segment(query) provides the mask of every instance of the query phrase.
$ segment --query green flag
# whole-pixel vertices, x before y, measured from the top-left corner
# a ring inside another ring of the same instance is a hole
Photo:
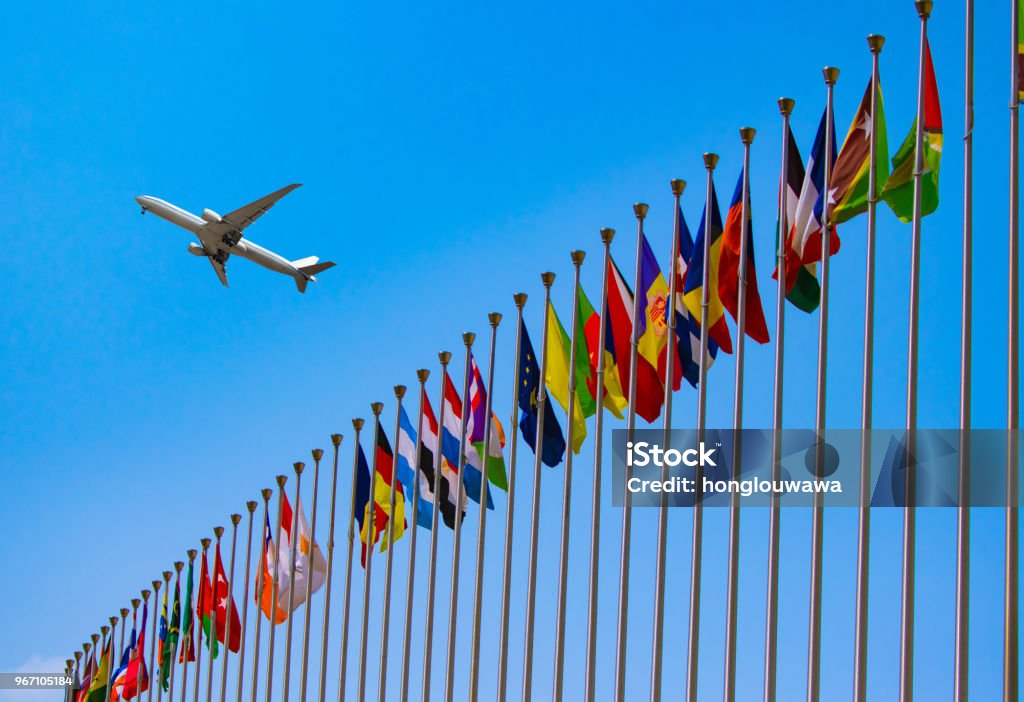
[[[867,88],[846,137],[834,166],[830,181],[832,204],[829,218],[832,224],[839,224],[867,211],[868,205],[871,146],[871,132],[873,112],[871,102],[872,85],[870,79]],[[888,147],[881,88],[879,84],[877,100],[874,111],[876,131],[875,167],[876,173],[876,197],[880,195],[889,175],[887,158]]]
[[[107,684],[111,669],[110,664],[113,635],[102,653],[98,668],[93,675],[92,682],[87,693],[86,702],[106,702],[107,696]]]
[[[193,579],[193,558],[189,563],[187,574],[185,605],[181,612],[181,635],[185,638],[179,658],[179,663],[183,663],[186,659],[190,662],[195,661],[195,653],[193,627],[192,605]]]
[[[592,415],[596,410],[593,399],[587,387],[586,376],[589,372],[589,363],[584,342],[583,355],[579,353],[579,339],[577,346],[576,363],[570,365],[571,340],[558,318],[553,305],[549,302],[547,341],[547,353],[545,373],[545,383],[551,394],[566,411],[573,426],[573,452],[578,453],[587,433],[584,409],[584,402],[589,400]],[[576,393],[571,411],[569,408],[569,393],[568,389],[570,372],[574,372],[576,379]]]

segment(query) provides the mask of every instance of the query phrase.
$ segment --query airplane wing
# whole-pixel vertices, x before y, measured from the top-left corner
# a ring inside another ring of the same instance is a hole
[[[279,200],[289,193],[301,186],[301,184],[291,184],[223,216],[223,220],[240,232],[255,221],[270,209]]]
[[[222,257],[207,256],[208,260],[209,260],[222,284],[228,288],[228,284],[225,267],[225,263],[229,255],[225,252],[221,251]]]

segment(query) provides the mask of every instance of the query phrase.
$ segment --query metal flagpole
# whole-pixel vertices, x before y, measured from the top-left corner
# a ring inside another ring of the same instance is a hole
[[[350,502],[350,514],[347,533],[348,546],[346,563],[340,660],[339,671],[338,702],[344,702],[346,692],[347,674],[350,601],[352,562],[355,534],[354,527],[356,523],[355,508],[356,490],[360,450],[360,434],[364,424],[364,418],[353,418],[352,423],[355,433]],[[321,689],[321,699],[324,693]]]
[[[240,646],[237,656],[236,702],[241,702],[243,681],[245,646],[249,597],[249,583],[251,559],[251,551],[254,513],[258,505],[257,501],[248,501],[246,505],[249,516],[248,535],[246,547],[246,556],[244,572],[243,599],[243,605],[240,626]],[[222,694],[222,702],[224,699]]]
[[[225,635],[220,688],[220,702],[225,702],[227,689],[227,676],[228,660],[230,649],[233,601],[233,588],[238,525],[243,517],[238,513],[230,515],[233,528],[232,532],[231,551],[229,562],[228,587],[227,600],[225,610]],[[215,576],[214,581],[214,597],[216,602],[216,593],[217,581]]]
[[[1019,14],[1018,3],[1013,1],[1011,26],[1013,51],[1011,67],[1012,96],[1010,103],[1010,167],[1008,267],[1008,382],[1006,491],[1004,613],[1003,695],[1005,699],[1016,699],[1018,695],[1018,553],[1019,545],[1018,513],[1019,505],[1019,102]],[[923,33],[931,3],[929,2],[923,18]]]
[[[749,177],[750,147],[756,132],[753,128],[745,127],[740,129],[741,140],[744,145],[743,182],[743,193],[741,203],[741,237],[737,279],[737,331],[734,410],[734,438],[731,471],[732,480],[739,481],[741,473],[743,413],[743,392],[746,322],[746,281],[750,208],[749,195]],[[731,492],[729,511],[729,560],[727,582],[726,647],[725,661],[724,700],[732,702],[735,698],[736,654],[736,642],[740,556],[739,551],[740,529],[740,493]]]
[[[171,652],[169,677],[168,682],[168,702],[170,702],[174,699],[173,695],[174,691],[175,673],[176,668],[175,661],[177,650]],[[180,578],[181,572],[184,566],[184,562],[180,561],[174,562],[176,592],[176,596],[180,596]],[[158,702],[161,702],[162,686],[158,692]],[[179,628],[179,640],[182,634]],[[180,624],[180,616],[179,618],[179,626]]]
[[[519,415],[518,400],[520,390],[519,359],[521,352],[521,335],[523,308],[527,300],[526,293],[514,293],[513,298],[517,311],[516,338],[514,359],[515,369],[513,376],[512,408],[510,422],[511,432],[509,438],[510,448],[504,550],[501,615],[499,642],[497,701],[502,702],[506,701],[510,595],[511,589],[511,568],[517,453],[517,433],[515,429]]]
[[[859,702],[866,700],[867,676],[868,609],[870,532],[871,464],[871,441],[873,402],[873,357],[876,217],[877,193],[876,151],[877,147],[877,113],[880,100],[879,71],[879,56],[885,41],[884,36],[873,34],[867,38],[872,57],[872,67],[867,220],[865,304],[860,471],[860,503],[858,513],[857,587],[854,676],[854,701]]]
[[[390,605],[394,539],[394,517],[396,506],[396,495],[399,436],[401,429],[401,414],[402,402],[407,389],[405,385],[395,385],[394,390],[397,403],[389,495],[389,515],[386,535],[387,543],[387,552],[385,564],[385,578],[383,596],[381,647],[379,669],[378,702],[385,702],[386,698],[388,654],[390,626]],[[414,523],[412,529],[416,528]]]
[[[442,434],[445,416],[445,388],[447,376],[447,366],[452,356],[451,352],[443,351],[438,354],[442,371],[440,397],[437,444],[433,490],[435,498],[435,508],[432,515],[425,626],[422,683],[421,698],[423,702],[429,702],[431,690],[433,627],[436,571],[437,534],[439,521],[442,454]],[[461,502],[456,504],[456,510],[461,510]]]
[[[317,517],[319,477],[319,468],[323,453],[322,449],[312,449],[311,454],[314,461],[314,478],[309,541],[310,541],[310,551],[307,558],[304,623],[302,652],[301,657],[299,698],[301,702],[305,702],[307,690],[308,661],[311,606],[314,560],[315,552],[318,548],[315,540]]]
[[[270,629],[269,633],[266,689],[265,702],[272,702],[273,663],[276,633],[279,588],[282,520],[282,511],[284,495],[284,487],[287,481],[287,476],[279,475],[275,478],[278,485],[278,514],[276,532],[275,554],[273,564],[270,612],[268,624]]]
[[[796,102],[789,98],[780,98],[778,102],[783,120],[781,169],[778,208],[778,224],[776,257],[778,277],[775,365],[775,377],[773,397],[772,468],[772,482],[781,480],[781,445],[784,333],[786,282],[786,242],[789,230],[788,213],[788,150],[790,123],[790,116]],[[779,495],[773,491],[770,497],[768,573],[764,683],[764,702],[776,702],[776,679],[778,611],[780,511]]]
[[[369,536],[367,540],[364,573],[363,610],[362,616],[358,678],[358,694],[357,699],[361,702],[365,701],[367,642],[372,558],[374,547],[376,543],[375,512],[375,494],[377,458],[378,453],[376,447],[377,434],[380,430],[380,415],[383,409],[383,403],[375,402],[370,404],[374,418],[374,440],[373,454],[370,478],[370,491],[369,498],[364,511],[364,521],[369,522]]]
[[[457,632],[458,596],[461,536],[461,530],[463,515],[461,510],[457,510],[455,517],[451,579],[448,642],[445,683],[445,702],[452,702],[454,691],[455,648]],[[468,419],[470,410],[469,386],[470,382],[470,365],[472,345],[475,339],[475,333],[465,332],[462,337],[466,348],[466,357],[463,390],[463,407],[460,431],[458,477],[458,501],[460,505],[465,494],[464,475],[466,460]],[[481,511],[486,510],[486,503],[480,506]],[[482,475],[481,479],[486,481],[486,475]]]
[[[525,630],[524,637],[524,652],[522,698],[523,702],[529,702],[532,698],[532,675],[537,563],[537,551],[539,536],[540,496],[545,414],[547,395],[544,382],[546,370],[550,289],[555,279],[554,272],[543,272],[541,278],[545,291],[540,363],[536,403],[537,407],[537,425],[535,440],[534,483],[533,487],[530,538]]]
[[[680,179],[672,179],[670,184],[674,198],[673,237],[671,248],[669,295],[666,308],[668,325],[664,387],[663,446],[664,450],[669,450],[671,436],[674,365],[677,351],[675,303],[677,284],[680,226],[680,199],[687,182]],[[667,493],[662,492],[659,503],[656,560],[654,618],[652,644],[651,701],[657,702],[661,700],[664,624],[665,562],[667,549],[668,505]],[[668,477],[668,466],[663,464],[660,478],[664,482]],[[603,346],[599,353],[603,354]]]
[[[628,610],[628,596],[631,532],[632,493],[624,487],[622,537],[621,546],[616,651],[615,685],[614,698],[615,702],[624,702],[625,692],[626,656]],[[639,283],[641,277],[643,222],[648,210],[648,204],[636,203],[633,207],[637,222],[637,239],[634,293],[633,325],[631,335],[629,402],[627,421],[627,442],[632,441],[635,428],[636,378],[636,366],[638,358],[638,322],[641,309]],[[631,466],[627,466],[625,477],[626,486],[632,476]]]
[[[159,616],[157,609],[161,584],[161,580],[152,580],[153,589],[154,615],[152,619],[150,640],[149,661],[147,671],[150,679],[147,692],[147,700],[152,700],[152,693],[154,670],[154,658],[156,646],[156,622]],[[169,581],[170,572],[165,572],[165,576]],[[141,702],[141,692],[139,696]]]
[[[201,616],[196,612],[193,613],[198,615],[193,621],[198,624],[196,656],[195,680],[193,690],[193,702],[198,702],[200,685],[201,685],[202,661],[202,648],[204,633]],[[202,538],[201,543],[204,558],[209,564],[208,553],[208,549],[213,540],[206,538]],[[201,606],[201,595],[203,591],[203,584],[201,579],[196,602],[196,609],[198,610]],[[210,654],[211,662],[213,650],[211,646]],[[212,674],[212,666],[210,671]]]
[[[327,568],[321,644],[321,655],[319,675],[318,702],[325,702],[329,622],[332,590],[335,521],[339,450],[342,439],[342,434],[332,434],[331,438],[334,449],[333,456],[332,481],[329,524],[327,542]]]
[[[217,642],[218,638],[216,614],[216,589],[217,585],[216,564],[214,561],[211,565],[211,586],[209,595],[211,602],[211,624],[208,639],[209,656],[208,663],[207,679],[206,702],[212,702],[212,688],[215,653],[217,649]],[[219,549],[224,530],[221,526],[214,527],[217,553],[219,556]],[[223,651],[225,663],[228,655]]]
[[[417,437],[413,470],[412,520],[412,532],[410,537],[406,607],[404,624],[402,670],[400,691],[400,699],[405,702],[408,698],[413,599],[415,579],[416,550],[418,527],[418,517],[420,497],[420,463],[422,451],[423,408],[426,395],[425,384],[429,376],[429,369],[418,369],[416,374],[420,384],[419,407],[417,425]],[[433,509],[437,509],[435,494]]]
[[[69,689],[69,702],[74,702],[75,692],[81,690],[81,680],[80,676],[81,666],[81,660],[84,654],[83,651],[76,651],[74,654],[74,674],[72,683]],[[83,649],[88,650],[89,644],[84,644]]]
[[[103,652],[107,650],[108,644],[110,649],[110,658],[108,667],[107,696],[109,699],[109,675],[113,670],[113,633],[110,626],[106,625],[101,625],[100,630],[102,634],[102,646],[100,655],[98,661],[97,676],[100,669],[99,667],[102,663],[102,658]],[[116,616],[113,620],[116,626]],[[110,633],[110,637],[108,640],[108,633]]]
[[[483,449],[480,457],[482,461],[482,473],[479,499],[481,507],[478,525],[478,536],[474,601],[470,675],[470,699],[475,700],[478,694],[479,677],[480,634],[483,600],[483,578],[486,513],[486,507],[488,492],[488,472],[490,443],[493,429],[492,412],[492,399],[494,383],[494,371],[495,349],[497,328],[502,318],[501,313],[493,312],[488,315],[491,332],[487,385],[488,391],[485,406],[485,424]]]
[[[89,655],[89,651],[95,648],[95,643],[99,640],[99,636],[93,633],[90,637],[91,641],[83,643],[83,647],[84,655],[87,656]],[[88,666],[88,658],[86,664]],[[95,658],[95,651],[93,655]]]
[[[256,625],[254,634],[252,676],[250,702],[255,702],[258,688],[261,629],[262,619],[260,615],[262,608],[263,594],[266,586],[265,575],[269,565],[266,561],[266,548],[265,537],[261,536],[260,543],[260,557],[257,565],[258,569],[254,593],[258,599],[259,604],[255,613]],[[273,494],[273,489],[265,488],[260,491],[264,504],[264,518],[262,522],[261,535],[269,522],[269,500]],[[272,612],[269,617],[273,617],[275,613],[272,608]],[[272,619],[269,626],[273,626]]]
[[[973,222],[974,35],[974,0],[966,0],[965,23],[965,123],[964,150],[963,227],[962,296],[962,330],[960,393],[960,452],[958,466],[957,557],[956,594],[954,702],[967,702],[968,694],[969,653],[968,648],[969,616],[970,508],[970,461],[972,350]]]
[[[917,387],[918,373],[920,248],[922,205],[921,179],[924,167],[923,149],[924,131],[924,62],[927,43],[927,22],[933,3],[929,0],[920,0],[915,3],[921,21],[919,66],[914,163],[914,200],[912,224],[910,302],[908,341],[907,422],[907,432],[904,459],[905,487],[901,612],[900,701],[908,702],[913,699],[914,613],[916,527],[916,496],[917,410],[918,398]]]
[[[118,656],[122,655],[124,648],[126,621],[127,616],[130,610],[133,615],[133,624],[134,626],[135,615],[134,610],[137,606],[138,600],[132,600],[133,604],[133,609],[123,608],[120,609],[121,619],[121,632],[118,649]],[[116,702],[122,697],[114,691],[112,687],[108,691],[111,702]],[[111,669],[116,667],[114,660],[112,660]]]
[[[592,480],[592,510],[590,564],[589,571],[586,668],[584,698],[585,702],[593,702],[595,698],[595,681],[597,628],[599,555],[601,504],[603,424],[604,406],[603,402],[605,366],[605,349],[607,325],[607,287],[610,262],[610,246],[616,231],[610,228],[602,228],[600,232],[604,253],[602,277],[598,360],[596,372],[596,386],[601,397],[598,401],[595,424],[594,464]]]
[[[135,697],[141,700],[141,692],[139,688],[141,684],[143,669],[149,674],[152,669],[152,664],[147,669],[144,657],[139,662],[141,669],[137,672],[136,691]],[[148,615],[148,606],[149,596],[154,593],[148,589],[141,590],[141,597],[144,608],[144,613]],[[146,638],[145,623],[145,616],[138,632],[141,639],[141,650],[145,651]],[[150,643],[151,659],[152,661],[152,655],[153,643],[155,639],[155,626],[152,626],[153,636]],[[159,581],[152,581],[154,588],[158,587]],[[154,596],[154,606],[158,598]],[[152,620],[155,625],[156,616],[154,616]]]
[[[109,663],[108,677],[106,689],[107,698],[114,701],[116,697],[113,693],[112,687],[113,675],[115,671],[116,665],[115,661],[116,655],[113,644],[114,639],[117,626],[117,617],[113,616],[109,618],[110,624],[110,636],[109,640],[111,652]],[[123,649],[123,640],[122,647]]]
[[[181,687],[180,702],[185,702],[188,680],[188,648],[187,644],[192,642],[192,633],[194,630],[194,619],[190,611],[190,625],[188,641],[184,641],[182,646],[183,652]],[[195,558],[198,553],[197,549],[189,549],[187,553],[189,561],[190,571],[190,575]],[[191,602],[186,602],[185,606],[191,610]],[[182,611],[182,620],[184,617],[184,611]],[[189,578],[190,584],[193,580]],[[183,637],[185,632],[181,632]],[[172,685],[173,683],[173,674],[172,676]]]
[[[820,691],[821,605],[823,546],[824,497],[820,492],[813,495],[812,512],[811,593],[809,620],[809,641],[807,690],[808,702],[818,702]],[[822,217],[822,251],[821,255],[819,329],[815,431],[817,436],[814,465],[816,478],[823,475],[826,407],[826,376],[830,240],[832,227],[828,224],[827,208]],[[834,118],[833,107],[834,86],[840,73],[838,68],[826,67],[823,72],[827,90],[825,163],[823,192],[830,192],[833,145],[832,140]]]
[[[692,512],[691,576],[686,679],[687,688],[686,699],[690,702],[696,701],[701,589],[703,514],[702,490],[703,470],[699,465],[694,468],[694,502]],[[706,412],[709,326],[708,319],[710,288],[710,247],[712,218],[713,173],[719,159],[718,154],[706,152],[702,157],[707,172],[703,247],[702,252],[703,272],[701,294],[701,341],[698,382],[697,433],[698,442],[703,442],[706,428]]]
[[[553,685],[553,699],[562,700],[564,663],[566,594],[568,570],[572,475],[575,414],[577,385],[575,361],[579,341],[577,332],[579,313],[580,268],[585,258],[585,251],[575,250],[570,253],[574,271],[573,305],[571,318],[572,328],[570,338],[567,425],[567,449],[563,477],[563,501],[561,519],[561,532],[556,621]]]
[[[299,550],[298,525],[299,515],[301,507],[300,500],[301,476],[305,466],[304,462],[295,462],[293,466],[296,474],[295,495],[293,510],[291,530],[289,536],[289,585],[285,651],[282,702],[288,702],[290,691],[290,669],[292,646],[292,639],[295,603],[295,579],[297,556]]]

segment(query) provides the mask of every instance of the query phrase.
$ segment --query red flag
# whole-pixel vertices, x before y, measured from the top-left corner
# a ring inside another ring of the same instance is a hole
[[[148,612],[148,602],[144,607],[139,635],[136,641],[136,645],[131,654],[126,672],[124,684],[120,694],[123,699],[130,699],[149,689],[149,677],[144,658],[145,654],[145,635]]]
[[[227,607],[230,590],[230,585],[225,576],[224,569],[218,544],[216,550],[214,578],[216,582],[215,587],[215,598],[217,639],[224,644],[228,618]],[[240,650],[241,634],[241,627],[240,618],[233,598],[231,598],[231,611],[230,642],[227,649],[236,653]]]
[[[758,289],[753,250],[752,224],[750,224],[750,194],[743,189],[744,176],[742,172],[730,207],[727,213],[720,252],[718,290],[720,299],[733,318],[738,321],[738,315],[740,250],[743,237],[742,214],[744,199],[747,204],[748,227],[747,225],[745,288],[745,333],[755,341],[762,344],[769,343],[769,334]]]

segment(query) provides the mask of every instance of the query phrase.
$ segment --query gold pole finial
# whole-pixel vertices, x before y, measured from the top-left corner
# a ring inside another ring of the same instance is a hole
[[[742,144],[751,144],[753,140],[756,133],[755,129],[751,127],[742,127],[739,131],[741,138]]]
[[[822,70],[826,85],[833,85],[837,82],[840,71],[838,67],[827,66]]]
[[[462,336],[464,343],[469,348],[474,343],[476,335],[472,332],[463,332]]]
[[[395,385],[393,389],[394,389],[394,393],[396,398],[401,399],[405,396],[407,389],[406,385]]]
[[[265,488],[261,490],[261,495],[265,501],[269,501],[273,494],[273,490],[269,488]]]
[[[647,215],[649,208],[648,204],[644,203],[634,203],[633,208],[635,215],[638,220],[643,220]]]
[[[529,296],[525,293],[519,292],[513,295],[513,298],[515,306],[520,309],[524,307]]]
[[[871,53],[876,54],[881,52],[886,39],[883,35],[875,34],[870,34],[867,38],[868,43]]]
[[[205,537],[201,539],[201,545],[204,552],[207,551],[212,541],[209,537]]]
[[[442,366],[446,366],[450,361],[453,353],[447,351],[443,351],[438,353],[439,360]]]
[[[331,439],[333,447],[339,447],[341,443],[343,438],[342,434],[338,433],[333,433],[335,434],[331,434]]]
[[[120,609],[120,613],[122,618],[126,618],[128,614],[132,611],[126,607]],[[137,608],[137,603],[140,601],[136,598],[131,600],[132,604]]]
[[[382,412],[383,408],[383,403],[379,402],[372,402],[371,405],[371,411],[375,416],[379,416]]]
[[[246,506],[248,513],[254,513],[258,505],[258,501],[247,501]]]
[[[615,229],[611,228],[602,228],[600,231],[601,241],[605,244],[611,244],[614,238],[615,234]]]
[[[152,593],[153,592],[149,589],[143,589],[141,592],[142,599],[144,602],[148,602],[149,597]],[[160,582],[158,581],[153,581],[156,582]]]
[[[586,255],[584,251],[580,250],[573,250],[570,255],[573,264],[577,266],[582,265]]]
[[[132,610],[137,610],[138,606],[141,604],[142,600],[139,598],[131,598]],[[125,610],[121,610],[127,614],[127,607]]]
[[[242,514],[235,513],[230,516],[231,523],[235,526],[239,524],[242,518]]]
[[[545,272],[541,274],[542,283],[546,287],[550,287],[553,283],[555,279],[555,273],[551,272]]]
[[[158,592],[160,588],[163,581],[158,579],[151,581],[151,582],[154,592]]]
[[[795,100],[791,98],[781,97],[778,100],[778,104],[782,115],[790,116],[795,106]]]
[[[74,659],[76,662],[80,662],[83,655],[83,651],[76,651],[74,654]]]
[[[915,4],[919,17],[924,20],[929,19],[934,3],[930,0],[917,0]]]
[[[220,526],[216,526],[213,530],[214,534],[218,541],[219,541],[225,531],[224,527]]]
[[[312,449],[311,454],[314,461],[320,461],[324,453],[322,449],[316,448],[317,449]]]
[[[708,152],[703,153],[703,160],[706,170],[714,170],[716,167],[719,160],[719,155],[714,153]]]
[[[162,575],[163,575],[163,579],[165,584],[169,582],[169,581],[173,575],[173,571],[164,571]]]
[[[418,369],[416,372],[417,378],[421,383],[425,382],[429,379],[430,371],[427,369]]]
[[[676,178],[671,180],[670,183],[671,189],[673,194],[677,196],[681,196],[686,186],[686,181],[681,179]]]
[[[100,628],[102,634],[105,639],[106,636],[110,630],[110,626],[106,625],[102,625]]]
[[[109,619],[111,627],[112,628],[116,626],[118,620],[118,616],[110,616]],[[125,615],[126,617],[127,611],[127,610],[126,610]]]
[[[185,565],[183,561],[175,561],[173,565],[176,572],[180,573]]]
[[[489,322],[492,327],[497,327],[500,323],[502,319],[502,314],[497,312],[493,312],[488,314],[488,318]]]
[[[283,475],[276,476],[276,481],[279,488],[283,488],[287,481],[287,476]]]
[[[299,461],[293,463],[293,467],[295,472],[298,477],[303,472],[305,465],[303,462],[297,462]]]
[[[366,421],[362,418],[353,418],[352,421],[353,428],[358,431],[362,429]]]
[[[190,549],[187,551],[187,555],[189,559],[189,561],[193,561],[198,554],[198,550],[196,549]]]

